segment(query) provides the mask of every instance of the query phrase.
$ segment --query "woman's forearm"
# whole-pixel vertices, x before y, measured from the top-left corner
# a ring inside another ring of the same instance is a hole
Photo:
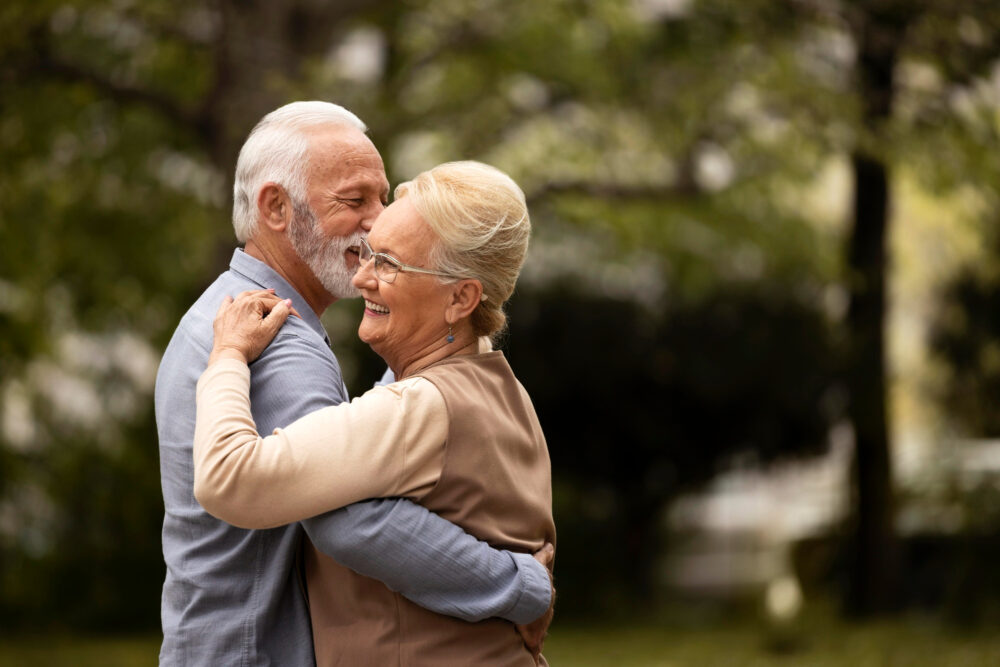
[[[400,389],[379,388],[352,403],[321,409],[266,437],[259,436],[252,418],[249,397],[250,375],[246,365],[233,360],[222,360],[209,366],[198,383],[197,416],[194,447],[195,495],[206,511],[234,525],[247,528],[267,528],[311,517],[367,498],[403,495],[418,496],[432,486],[440,471],[447,425],[432,404],[434,397]]]

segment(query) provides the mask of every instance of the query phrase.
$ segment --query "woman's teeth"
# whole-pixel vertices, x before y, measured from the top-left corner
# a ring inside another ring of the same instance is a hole
[[[365,304],[366,308],[374,312],[386,314],[389,313],[389,309],[383,306],[374,303],[366,299]]]

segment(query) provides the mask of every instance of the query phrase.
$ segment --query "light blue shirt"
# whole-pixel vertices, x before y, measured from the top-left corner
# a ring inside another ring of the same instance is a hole
[[[250,366],[252,412],[259,432],[268,433],[316,409],[348,400],[339,366],[319,318],[297,292],[268,266],[237,249],[228,270],[207,289],[183,317],[166,350],[157,375],[155,402],[165,512],[162,539],[167,571],[161,599],[163,638],[159,664],[191,666],[249,665],[311,666],[315,663],[309,618],[298,559],[304,532],[325,553],[359,573],[382,581],[391,589],[432,611],[474,621],[495,616],[524,624],[542,615],[549,606],[550,586],[547,571],[530,555],[495,550],[424,508],[399,498],[367,501],[296,524],[268,530],[240,530],[207,514],[194,499],[192,446],[195,420],[195,390],[212,346],[214,316],[224,297],[253,289],[274,288],[279,296],[290,298],[302,318],[291,317],[265,352]]]

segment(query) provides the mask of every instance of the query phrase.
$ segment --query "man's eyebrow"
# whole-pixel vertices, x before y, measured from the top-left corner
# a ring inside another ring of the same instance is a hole
[[[356,198],[357,196],[365,194],[365,188],[354,186],[356,185],[348,185],[331,190],[331,194],[336,197],[341,198]]]
[[[361,187],[365,189],[379,190],[380,191],[389,189],[390,186],[387,180],[376,179],[363,175],[359,175],[354,178],[350,178],[345,182],[350,186],[357,187]]]
[[[389,190],[381,184],[375,184],[361,179],[353,181],[347,181],[332,189],[333,192],[339,195],[346,193],[350,193],[354,192],[363,193],[375,192],[381,195],[386,193]]]

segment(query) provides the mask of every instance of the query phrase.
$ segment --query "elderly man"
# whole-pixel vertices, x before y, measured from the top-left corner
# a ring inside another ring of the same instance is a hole
[[[387,499],[364,502],[299,524],[264,531],[238,529],[208,515],[194,499],[192,450],[196,384],[212,346],[214,314],[224,296],[267,287],[291,301],[301,317],[292,319],[252,367],[253,415],[259,431],[267,433],[315,409],[348,400],[340,369],[318,316],[337,299],[357,296],[351,280],[357,266],[357,246],[385,205],[389,188],[381,159],[360,119],[341,107],[323,102],[296,102],[270,113],[255,127],[241,150],[236,171],[233,224],[244,250],[236,249],[229,268],[207,289],[183,317],[163,357],[157,379],[155,397],[164,503],[163,547],[167,570],[161,608],[164,637],[160,655],[161,665],[314,665],[314,653],[299,557],[303,548],[315,548],[363,575],[375,578],[429,610],[473,621],[493,616],[524,624],[544,615],[550,606],[551,587],[547,572],[533,556],[493,550],[448,522],[407,500]]]

